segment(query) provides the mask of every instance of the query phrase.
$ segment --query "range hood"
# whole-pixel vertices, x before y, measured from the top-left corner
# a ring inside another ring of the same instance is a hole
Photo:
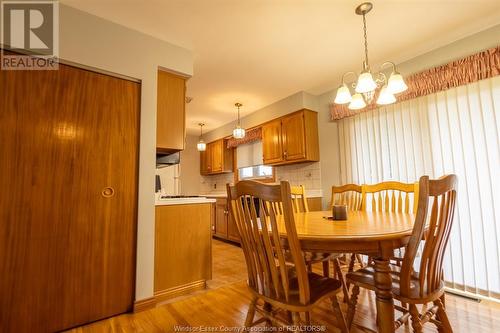
[[[176,152],[176,153],[167,154],[163,153],[157,153],[156,158],[156,168],[161,168],[166,167],[171,165],[175,165],[180,163],[180,152]]]

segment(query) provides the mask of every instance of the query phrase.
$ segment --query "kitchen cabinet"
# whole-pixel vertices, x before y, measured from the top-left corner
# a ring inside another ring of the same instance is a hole
[[[319,161],[319,144],[318,133],[317,112],[305,109],[271,121],[262,126],[263,163],[269,165],[281,165],[312,161]]]
[[[282,128],[281,119],[277,119],[266,124],[262,126],[262,136],[263,156],[263,160],[264,164],[271,164],[278,163],[283,161]]]
[[[211,231],[213,212],[212,203],[198,203],[196,204],[168,205],[156,205],[155,210],[155,216],[154,297],[159,302],[196,290],[206,288],[206,281],[212,278]]]
[[[161,70],[158,70],[157,83],[157,152],[171,153],[184,150],[185,146],[185,102],[186,78],[178,75]]]
[[[228,207],[226,198],[216,198],[215,229],[214,235],[219,238],[229,240],[240,243],[240,237],[238,232],[237,227],[232,217]]]
[[[227,148],[226,143],[228,142],[224,139],[220,139],[215,141],[208,143],[204,152],[200,152],[200,173],[203,175],[211,175],[225,173],[233,171],[233,164],[234,148]]]

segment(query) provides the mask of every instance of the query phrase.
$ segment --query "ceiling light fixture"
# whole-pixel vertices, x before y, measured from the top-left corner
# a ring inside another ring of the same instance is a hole
[[[236,108],[237,106],[238,111],[237,126],[234,128],[233,133],[233,137],[237,139],[241,139],[245,137],[245,129],[240,126],[240,107],[243,105],[240,103],[235,103]]]
[[[206,149],[206,144],[203,139],[202,137],[203,133],[202,129],[205,124],[204,123],[200,123],[198,124],[200,127],[200,135],[199,140],[197,144],[197,150],[200,151],[205,151]]]
[[[363,16],[364,47],[365,59],[363,62],[363,68],[361,72],[357,77],[356,82],[351,83],[355,93],[352,96],[349,87],[346,83],[345,79],[347,75],[352,74],[356,76],[355,72],[346,72],[342,77],[342,83],[338,89],[334,102],[337,104],[345,104],[349,103],[348,108],[354,110],[362,109],[372,102],[378,88],[382,87],[378,97],[376,103],[380,105],[386,105],[396,102],[395,94],[400,93],[408,89],[408,88],[401,74],[396,71],[396,65],[392,62],[386,62],[382,64],[379,72],[375,74],[375,79],[371,72],[368,60],[368,47],[367,36],[366,15],[373,8],[373,4],[369,2],[361,3],[355,10],[355,14]],[[392,72],[388,80],[382,70],[387,65],[392,65]]]

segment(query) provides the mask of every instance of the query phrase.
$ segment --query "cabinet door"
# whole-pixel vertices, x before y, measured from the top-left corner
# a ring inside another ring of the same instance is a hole
[[[227,220],[226,199],[217,199],[216,206],[216,212],[215,233],[216,235],[225,238],[227,238]]]
[[[304,115],[303,112],[299,112],[287,117],[282,119],[282,129],[283,151],[284,156],[285,160],[289,161],[305,159],[306,156],[305,141]]]
[[[157,149],[165,151],[179,151],[184,149],[185,145],[185,78],[163,71],[159,70],[157,80]]]
[[[0,179],[3,189],[0,195],[0,332],[55,332],[130,311],[134,300],[138,151],[140,100],[141,84],[65,65],[59,63],[59,70],[19,71],[0,70],[0,143]]]
[[[219,140],[218,140],[211,143],[211,171],[212,173],[221,172],[223,171],[223,164],[224,150],[223,139]]]
[[[204,151],[200,152],[200,172],[202,175],[206,175],[210,173],[210,157],[211,157],[208,145],[207,144],[207,149]]]
[[[277,163],[283,161],[282,139],[281,120],[279,119],[268,123],[262,126],[262,136],[263,160],[264,164],[270,164]]]

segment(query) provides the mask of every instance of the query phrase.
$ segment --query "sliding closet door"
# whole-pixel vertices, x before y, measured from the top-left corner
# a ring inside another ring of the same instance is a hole
[[[53,332],[128,311],[132,308],[134,296],[139,119],[140,101],[140,84],[61,64],[58,71],[0,71],[0,332]]]

